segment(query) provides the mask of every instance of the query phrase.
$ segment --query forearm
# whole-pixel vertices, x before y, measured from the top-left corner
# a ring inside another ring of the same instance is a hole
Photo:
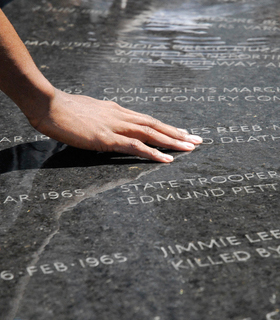
[[[0,89],[12,99],[16,103],[31,122],[36,119],[40,119],[40,112],[45,113],[45,109],[38,106],[47,106],[54,93],[54,88],[42,74],[36,66],[28,51],[11,24],[0,8]]]

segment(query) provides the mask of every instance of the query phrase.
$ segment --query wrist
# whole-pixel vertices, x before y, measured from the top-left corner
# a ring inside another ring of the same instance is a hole
[[[41,120],[45,117],[49,110],[50,106],[55,94],[55,89],[47,79],[41,74],[38,74],[31,82],[30,78],[24,79],[20,82],[19,87],[17,94],[13,99],[14,101],[22,111],[25,115],[33,127],[37,127]]]

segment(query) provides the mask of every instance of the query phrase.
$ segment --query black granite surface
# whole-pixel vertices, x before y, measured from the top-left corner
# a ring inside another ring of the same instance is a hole
[[[73,94],[85,94],[103,100],[112,100],[130,109],[149,114],[163,121],[202,136],[205,142],[192,153],[169,152],[177,159],[168,165],[119,154],[91,152],[69,147],[43,136],[32,128],[18,109],[4,94],[0,94],[1,129],[0,134],[0,319],[35,320],[113,320],[117,319],[144,320],[280,320],[280,220],[279,201],[280,81],[280,3],[276,0],[189,0],[96,1],[90,0],[17,0],[7,5],[4,10],[28,48],[38,66],[50,81],[60,89]]]

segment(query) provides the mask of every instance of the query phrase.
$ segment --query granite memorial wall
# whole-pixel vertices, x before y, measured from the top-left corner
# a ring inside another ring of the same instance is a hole
[[[162,164],[126,155],[79,150],[52,140],[33,129],[20,111],[4,94],[0,94],[1,129],[0,134],[0,273],[0,319],[34,320],[62,319],[85,320],[99,319],[200,320],[280,320],[280,219],[279,214],[280,70],[280,3],[276,0],[213,0],[185,1],[145,0],[141,1],[85,0],[17,0],[8,4],[3,10],[15,27],[39,68],[56,87],[68,93],[88,95],[103,100],[112,100],[129,109],[149,114],[165,122],[203,137],[205,142],[191,153],[168,151],[176,158],[172,164]]]

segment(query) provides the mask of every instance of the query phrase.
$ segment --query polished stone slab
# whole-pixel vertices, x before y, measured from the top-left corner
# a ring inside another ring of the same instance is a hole
[[[52,83],[62,90],[75,94],[85,94],[103,100],[112,100],[127,108],[149,114],[163,121],[202,136],[205,142],[192,153],[169,152],[176,158],[172,164],[166,165],[126,155],[85,151],[63,145],[42,135],[32,128],[14,104],[1,93],[0,170],[0,237],[1,319],[84,319],[214,320],[218,319],[251,320],[276,320],[280,318],[279,305],[280,236],[279,217],[279,152],[280,130],[279,105],[280,27],[279,20],[280,4],[276,1],[178,1],[45,1],[12,1],[4,9],[41,70]]]

